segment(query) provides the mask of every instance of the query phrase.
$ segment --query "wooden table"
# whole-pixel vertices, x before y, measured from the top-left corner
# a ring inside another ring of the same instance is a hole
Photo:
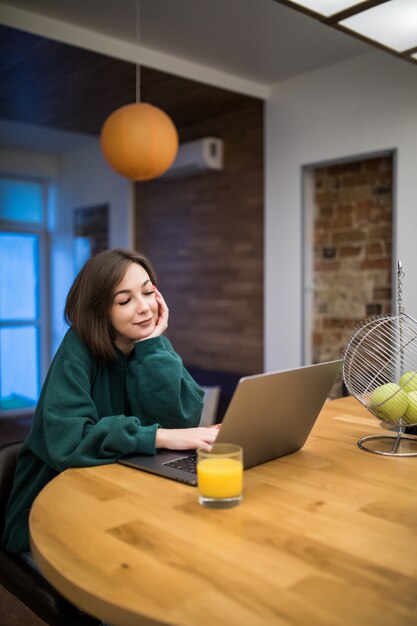
[[[351,398],[327,402],[305,447],[301,451],[245,472],[244,500],[240,506],[227,510],[203,509],[197,502],[197,489],[116,464],[90,468],[68,470],[49,483],[36,500],[30,516],[31,547],[44,575],[71,601],[92,614],[119,626],[162,623],[192,626],[269,626],[273,625],[298,626],[394,626],[417,625],[417,458],[389,458],[364,452],[357,447],[357,439],[371,433],[387,434],[376,419]]]

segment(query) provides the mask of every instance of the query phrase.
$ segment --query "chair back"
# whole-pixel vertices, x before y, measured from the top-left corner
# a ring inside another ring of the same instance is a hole
[[[199,426],[203,426],[207,427],[213,425],[216,421],[217,414],[221,388],[220,386],[201,386],[205,394],[204,397],[204,402],[203,409],[200,421]]]
[[[23,441],[11,443],[5,445],[0,448],[0,539],[3,533],[5,520],[5,513],[8,500],[11,492],[17,461],[17,456]]]
[[[39,571],[30,565],[18,555],[9,552],[0,546],[0,583],[6,590],[17,598],[23,603],[34,613],[47,624],[51,626],[100,626],[101,621],[81,612],[64,598],[59,592],[52,587]],[[12,489],[18,453],[23,442],[19,441],[0,446],[0,540],[3,533],[4,527],[6,506]]]

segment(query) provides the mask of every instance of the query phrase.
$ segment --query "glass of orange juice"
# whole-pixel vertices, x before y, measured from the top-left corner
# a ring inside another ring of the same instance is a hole
[[[197,475],[198,483],[199,503],[205,507],[218,508],[228,508],[239,504],[242,499],[243,483],[243,452],[241,447],[233,444],[219,443],[219,444],[214,443],[210,451],[199,449],[197,459]]]

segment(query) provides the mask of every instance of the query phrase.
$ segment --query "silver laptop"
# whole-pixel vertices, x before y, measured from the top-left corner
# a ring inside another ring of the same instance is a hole
[[[243,447],[244,467],[246,469],[297,451],[303,446],[333,385],[341,371],[343,359],[289,370],[244,377],[240,379],[225,415],[216,442],[224,442],[237,444]],[[197,484],[195,450],[177,451],[161,449],[154,455],[135,454],[121,457],[119,463],[193,485]]]

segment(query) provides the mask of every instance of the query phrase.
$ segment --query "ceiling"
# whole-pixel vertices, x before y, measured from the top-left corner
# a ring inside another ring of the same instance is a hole
[[[15,19],[19,18],[19,8],[32,13],[32,19],[24,14],[20,14],[28,28],[49,28],[45,22],[39,22],[39,16],[51,18],[68,26],[64,35],[55,23],[49,23],[50,36],[66,37],[68,44],[74,35],[68,27],[81,28],[120,41],[143,46],[152,50],[267,86],[289,78],[370,51],[370,45],[331,28],[310,17],[272,0],[137,0],[73,0],[4,0],[0,6],[0,16],[5,13],[5,7],[11,9]],[[16,23],[7,25],[17,27]]]
[[[138,0],[4,0],[0,0],[0,22],[7,26],[89,50],[94,50],[122,60],[132,61],[132,49],[137,56],[139,48],[145,66],[256,97],[267,98],[272,85],[296,76],[373,50],[372,46],[279,3],[274,0]],[[9,127],[4,120],[0,120],[0,145],[9,148],[30,148],[39,144],[36,127],[20,126]],[[58,145],[61,151],[82,143],[83,136],[60,135],[58,130],[42,136],[42,148],[56,151]],[[22,57],[25,53],[16,43],[15,48]],[[27,93],[19,97],[28,104]],[[43,81],[48,83],[48,76],[42,76]],[[26,89],[30,89],[30,82],[26,81]],[[3,58],[2,65],[7,65],[7,60]],[[72,90],[72,99],[77,96]],[[28,48],[26,54],[32,54]]]

